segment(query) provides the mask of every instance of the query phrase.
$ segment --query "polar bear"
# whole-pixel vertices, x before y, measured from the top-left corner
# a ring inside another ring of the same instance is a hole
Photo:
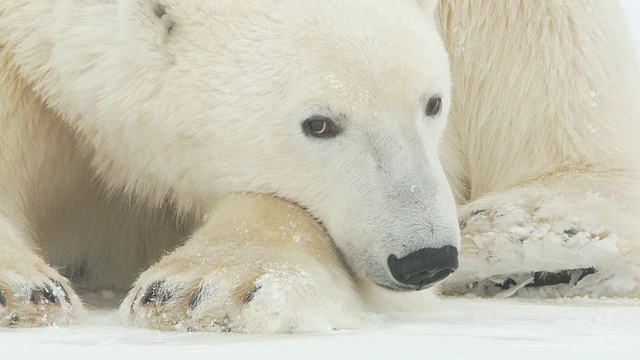
[[[122,306],[123,312],[145,327],[277,332],[317,328],[356,327],[361,320],[357,310],[367,307],[362,294],[430,288],[457,268],[460,238],[454,199],[436,152],[450,105],[451,85],[447,54],[434,22],[435,2],[411,0],[349,1],[220,1],[136,0],[102,1],[69,0],[50,2],[20,0],[0,3],[1,142],[0,195],[2,261],[0,265],[2,325],[25,326],[66,322],[82,312],[81,304],[67,277],[73,280],[75,289],[101,287],[125,292],[140,271],[147,268]],[[246,218],[255,194],[268,194],[293,202],[312,214],[307,219],[254,231],[250,224],[263,220]],[[292,237],[292,226],[312,228],[316,218],[328,232],[331,242],[308,231]],[[236,233],[220,228],[221,217],[237,224]],[[151,268],[161,254],[185,245]],[[331,257],[314,255],[309,240]],[[243,200],[244,208],[227,204]],[[227,214],[227,207],[240,213]]]
[[[72,287],[101,287],[122,291],[146,267],[120,308],[123,315],[140,326],[167,329],[273,332],[356,327],[363,322],[362,311],[371,306],[431,306],[427,292],[415,292],[438,283],[458,268],[458,250],[462,251],[460,267],[443,286],[446,293],[545,295],[552,288],[554,294],[637,295],[636,187],[637,71],[615,3],[555,1],[526,2],[403,0],[206,2],[169,0],[57,1],[17,0],[0,4],[0,150],[0,326],[32,326],[66,322],[82,315],[82,304]],[[173,250],[153,265],[163,252]]]

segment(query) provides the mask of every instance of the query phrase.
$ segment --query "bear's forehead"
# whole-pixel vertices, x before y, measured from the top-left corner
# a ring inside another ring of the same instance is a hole
[[[298,64],[308,64],[312,71],[319,68],[329,70],[335,76],[327,78],[332,82],[341,73],[349,73],[346,77],[352,79],[358,84],[364,84],[372,80],[389,85],[400,80],[404,83],[424,74],[418,74],[429,68],[437,70],[442,64],[446,64],[446,57],[435,24],[427,22],[423,13],[416,14],[415,10],[410,14],[397,8],[385,9],[389,6],[375,5],[379,2],[388,5],[389,1],[350,2],[352,1],[326,2],[334,5],[329,8],[324,1],[315,1],[316,6],[323,9],[315,13],[305,13],[304,18],[293,17],[290,23],[282,24],[282,28],[274,36],[279,39],[281,46],[290,46],[289,50]],[[414,73],[407,79],[406,73]]]
[[[449,79],[447,57],[435,25],[424,16],[413,2],[408,0],[378,0],[270,1],[235,2],[224,6],[219,3],[211,4],[198,13],[189,42],[198,42],[197,49],[209,49],[211,53],[198,56],[211,64],[206,67],[213,74],[214,82],[229,82],[240,88],[264,93],[278,87],[293,102],[342,104],[341,108],[356,106],[408,108],[409,103],[413,106],[422,95],[430,91],[447,92]]]
[[[416,102],[420,96],[427,95],[430,91],[445,94],[449,91],[449,74],[448,63],[444,49],[439,49],[437,44],[431,52],[428,48],[416,48],[416,42],[398,42],[385,34],[379,37],[350,38],[345,35],[342,42],[332,42],[329,37],[318,37],[306,44],[300,44],[291,58],[285,60],[298,81],[306,82],[308,93],[318,91],[320,97],[333,98],[332,103],[369,106],[375,108],[382,104],[386,109],[391,106],[403,109]]]
[[[206,2],[207,6],[184,3],[184,7],[192,6],[194,14],[178,14],[178,23],[183,21],[191,27],[188,35],[194,39],[200,39],[202,43],[211,42],[228,46],[234,43],[258,54],[269,54],[275,52],[286,55],[298,54],[318,57],[324,53],[334,56],[366,59],[368,63],[388,63],[392,58],[407,59],[404,55],[411,55],[414,59],[421,51],[424,58],[429,58],[427,49],[435,49],[439,36],[434,22],[424,15],[411,0],[375,0],[271,1],[222,2],[216,6]]]

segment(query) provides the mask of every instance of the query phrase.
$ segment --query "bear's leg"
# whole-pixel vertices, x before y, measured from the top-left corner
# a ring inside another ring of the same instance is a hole
[[[481,296],[509,296],[514,295],[544,297],[567,296],[637,296],[640,271],[637,256],[639,249],[637,239],[640,228],[638,213],[630,202],[638,196],[632,185],[613,174],[597,176],[591,172],[571,175],[563,174],[531,184],[488,195],[460,209],[461,228],[463,239],[460,268],[445,284],[445,293],[456,294],[471,292]],[[615,190],[603,190],[617,181]],[[625,194],[615,194],[619,189],[627,189]]]
[[[356,327],[361,321],[361,300],[355,290],[355,284],[342,263],[331,241],[320,226],[302,210],[280,199],[266,195],[246,194],[233,194],[222,199],[201,229],[182,247],[167,256],[142,274],[121,306],[121,313],[135,324],[150,328],[195,331],[202,330],[252,332],[283,332]]]
[[[46,212],[49,207],[46,198],[58,193],[57,183],[63,179],[72,183],[73,176],[65,165],[70,163],[64,154],[75,147],[70,136],[63,136],[64,131],[55,117],[16,73],[9,54],[0,45],[0,327],[11,326],[37,326],[66,323],[82,313],[82,304],[65,279],[38,255],[34,245],[41,235],[34,219]],[[56,212],[61,207],[53,206]]]
[[[65,324],[82,314],[83,310],[80,300],[69,285],[68,281],[31,250],[18,230],[4,217],[0,216],[0,328],[10,326],[27,327]]]
[[[449,0],[440,2],[440,20],[444,38],[451,56],[454,85],[454,105],[447,134],[443,143],[443,161],[459,202],[465,204],[459,211],[463,239],[460,269],[444,283],[446,293],[473,293],[506,296],[513,294],[539,296],[579,295],[602,296],[640,296],[639,243],[638,141],[640,78],[624,24],[625,20],[617,2],[592,0],[579,2],[567,0],[513,1],[479,1]]]

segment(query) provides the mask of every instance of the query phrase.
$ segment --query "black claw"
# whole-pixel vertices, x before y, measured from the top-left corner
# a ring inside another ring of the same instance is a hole
[[[494,283],[494,286],[499,288],[502,290],[506,290],[510,289],[511,286],[517,285],[516,281],[510,278],[507,278],[504,282],[500,283]]]
[[[569,284],[571,280],[570,274],[566,271],[561,271],[557,272],[538,272],[534,273],[534,280],[526,287],[536,287],[553,285],[564,284]]]
[[[71,304],[71,302],[69,294],[65,287],[62,284],[62,283],[57,280],[53,279],[49,279],[52,281],[56,288],[63,292],[64,296],[63,298],[66,303]]]
[[[578,282],[582,280],[584,278],[589,275],[595,274],[596,272],[595,268],[591,267],[591,268],[582,269],[583,271],[581,275],[579,277],[577,281]]]
[[[20,320],[19,316],[15,314],[11,314],[8,318],[9,322],[8,326],[10,327],[14,327],[18,325]]]
[[[54,294],[54,290],[50,287],[48,286],[40,290],[41,297],[45,299],[46,301],[55,305],[60,305],[59,298]]]
[[[256,293],[261,287],[255,284],[243,298],[242,301],[245,305],[250,303],[254,298]]]
[[[159,282],[155,282],[149,287],[148,287],[144,295],[141,299],[140,302],[142,305],[146,305],[150,303],[155,302],[157,296],[160,290],[160,286],[161,286],[163,282],[157,281]]]
[[[592,268],[584,268],[572,270],[567,270],[555,272],[538,272],[534,273],[534,280],[529,284],[525,286],[529,287],[536,287],[553,285],[564,284],[574,284],[578,282],[588,275],[595,274],[595,269],[591,267]],[[572,282],[572,276],[574,279],[577,271],[581,271],[580,275],[577,280]]]
[[[170,300],[174,296],[167,291],[163,291],[162,286],[164,283],[164,281],[156,281],[149,287],[140,301],[141,305],[147,305],[151,303],[155,303],[157,305],[161,305]]]
[[[574,228],[566,230],[563,232],[570,237],[572,237],[578,234],[580,232],[576,229],[572,229]]]
[[[38,290],[35,289],[31,291],[30,298],[31,303],[35,304],[36,305],[40,305],[42,302],[42,298]]]
[[[527,287],[537,287],[550,286],[562,284],[576,284],[587,276],[597,273],[594,267],[584,268],[572,270],[566,270],[554,272],[545,272],[543,271],[535,272],[533,280],[524,286]],[[518,285],[516,281],[508,277],[503,283],[494,283],[495,286],[503,290],[508,290],[513,286]],[[576,278],[578,271],[580,275]]]
[[[4,291],[0,290],[0,306],[6,307],[8,302],[7,299],[4,294]]]
[[[138,299],[140,298],[140,292],[138,292],[135,297],[131,303],[130,309],[130,313],[133,314],[135,312],[134,308],[136,303],[138,303]]]
[[[468,225],[468,221],[470,217],[479,215],[487,211],[486,209],[481,208],[479,209],[475,209],[470,212],[468,216],[462,219],[459,219],[459,226],[461,229],[466,227]]]
[[[191,297],[188,304],[188,309],[191,310],[195,309],[200,303],[203,297],[204,290],[203,287],[198,287]]]
[[[39,289],[34,289],[32,290],[29,298],[30,302],[36,305],[47,304],[52,303],[50,304],[58,305],[60,304],[59,299],[54,293],[54,291],[51,287],[47,286]]]

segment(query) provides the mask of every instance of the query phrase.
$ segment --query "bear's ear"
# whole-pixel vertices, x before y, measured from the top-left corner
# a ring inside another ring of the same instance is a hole
[[[418,5],[427,15],[432,16],[434,14],[438,4],[438,0],[413,0],[416,1]]]
[[[172,15],[168,13],[165,9],[159,9],[157,16],[158,16],[165,26],[167,31],[171,31],[174,25],[174,21]]]
[[[163,0],[120,0],[120,18],[122,29],[132,38],[151,42],[158,45],[164,42],[167,36],[174,26],[174,20],[167,6],[163,4]]]

